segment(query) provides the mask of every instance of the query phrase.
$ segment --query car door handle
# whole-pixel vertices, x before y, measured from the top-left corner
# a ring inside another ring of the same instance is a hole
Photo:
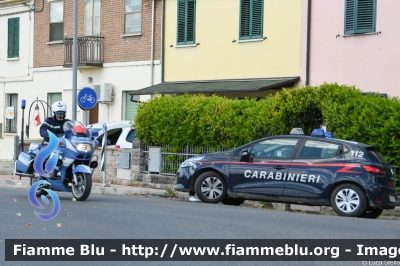
[[[274,169],[281,170],[281,169],[285,169],[286,168],[280,165],[277,166],[275,166]]]

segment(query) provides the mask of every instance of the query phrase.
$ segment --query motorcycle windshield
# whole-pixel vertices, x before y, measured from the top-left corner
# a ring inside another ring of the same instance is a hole
[[[65,133],[66,132],[68,131],[71,132],[71,135],[74,136],[89,137],[89,134],[85,126],[81,122],[77,121],[67,121],[66,123],[65,121],[63,128]]]

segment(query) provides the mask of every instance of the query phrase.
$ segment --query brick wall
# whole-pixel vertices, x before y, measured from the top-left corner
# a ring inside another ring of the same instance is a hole
[[[103,0],[101,6],[101,36],[104,37],[104,57],[105,63],[150,60],[151,36],[152,0],[142,0],[142,35],[138,36],[121,37],[124,33],[125,8],[124,3],[126,1]],[[42,12],[35,13],[34,42],[34,67],[59,66],[64,64],[64,48],[63,44],[48,44],[50,37],[50,15],[49,11],[50,3],[44,0],[44,7]],[[162,0],[154,0],[155,4],[154,60],[161,60]],[[73,37],[73,0],[64,0],[64,33],[67,33],[69,38]],[[78,0],[78,37],[84,36],[85,0]]]

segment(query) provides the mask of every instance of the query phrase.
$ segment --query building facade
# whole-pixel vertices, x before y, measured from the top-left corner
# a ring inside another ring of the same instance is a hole
[[[21,134],[21,119],[22,115],[21,102],[24,91],[22,87],[32,82],[33,78],[32,74],[33,62],[33,39],[34,17],[35,12],[41,8],[34,5],[34,1],[4,0],[0,2],[0,35],[0,100],[2,108],[0,110],[0,126],[0,158],[12,160],[14,156],[14,137]]]
[[[128,93],[161,82],[161,42],[162,0],[127,0],[121,1],[101,0],[78,1],[78,56],[77,91],[87,86],[98,90],[107,89],[104,100],[90,111],[84,111],[77,107],[76,119],[88,123],[125,120],[133,120],[136,114],[137,102],[147,100],[150,96],[136,96],[133,103]],[[20,32],[20,36],[30,36],[32,45],[31,58],[26,81],[9,82],[8,73],[3,86],[5,95],[12,92],[17,95],[18,105],[21,99],[26,99],[25,120],[24,126],[29,125],[29,139],[40,139],[39,132],[39,127],[34,125],[37,114],[42,122],[49,113],[49,109],[38,104],[38,112],[35,108],[37,99],[50,104],[62,100],[68,105],[67,118],[72,118],[72,50],[73,26],[73,1],[50,0],[43,1],[44,5],[38,12],[31,12],[32,31],[25,30]],[[18,109],[15,132],[5,134],[0,142],[8,143],[10,147],[4,147],[0,144],[0,159],[12,159],[11,153],[13,145],[13,137],[21,132],[22,112]],[[7,60],[6,70],[13,61]],[[25,45],[28,41],[24,40],[21,44]]]
[[[165,0],[164,36],[163,41],[164,46],[163,63],[163,83],[140,91],[133,92],[133,94],[158,92],[164,94],[198,93],[213,94],[230,97],[261,97],[280,89],[284,86],[293,87],[299,86],[301,57],[300,52],[302,12],[302,2],[295,0],[220,0],[206,1],[198,0]]]
[[[400,96],[400,92],[397,88],[399,80],[396,74],[400,71],[400,56],[397,52],[397,47],[400,42],[400,18],[396,15],[400,2],[395,0],[380,1],[374,0],[368,0],[364,1],[358,0],[330,1],[328,5],[323,1],[303,1],[302,14],[310,12],[309,21],[310,28],[309,33],[309,85],[316,86],[326,83],[332,83],[345,84],[356,87],[365,92],[377,92],[388,95],[386,97]],[[307,14],[303,17],[302,38],[302,65],[306,66],[307,56],[306,52],[307,40]],[[306,80],[306,68],[304,67],[301,74],[302,80]]]

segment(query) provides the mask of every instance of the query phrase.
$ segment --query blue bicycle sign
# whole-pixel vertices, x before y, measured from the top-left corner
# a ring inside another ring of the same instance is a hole
[[[92,94],[87,95],[86,93],[85,95],[80,98],[80,102],[83,103],[85,103],[87,101],[91,103],[94,103],[96,101],[95,97],[92,96]]]
[[[78,94],[78,104],[81,109],[85,110],[89,110],[93,108],[96,104],[97,102],[97,96],[95,91],[91,88],[86,87],[82,89],[81,89]]]

